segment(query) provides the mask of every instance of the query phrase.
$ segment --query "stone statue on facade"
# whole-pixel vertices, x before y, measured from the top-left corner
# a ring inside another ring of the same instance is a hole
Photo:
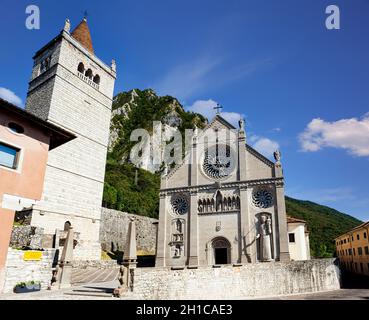
[[[245,131],[245,121],[242,117],[239,121],[239,127],[240,131]]]
[[[66,19],[65,21],[64,30],[65,32],[70,33],[71,24],[69,19]]]
[[[277,163],[280,163],[281,159],[281,154],[279,150],[276,150],[273,155],[274,155],[274,157]]]
[[[266,215],[261,215],[260,218],[259,233],[257,236],[258,240],[259,238],[260,250],[260,261],[266,262],[272,260],[271,240],[272,230],[272,226],[270,217]]]

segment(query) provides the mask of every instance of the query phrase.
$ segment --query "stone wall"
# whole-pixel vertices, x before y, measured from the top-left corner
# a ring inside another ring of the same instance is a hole
[[[144,254],[155,254],[156,247],[157,219],[155,219],[143,216],[135,215],[105,208],[102,208],[100,234],[100,239],[103,250],[110,251],[124,251],[127,235],[129,223],[129,216],[134,217],[136,222],[137,246],[138,252]]]
[[[52,276],[52,270],[54,262],[55,253],[55,249],[49,249],[42,252],[42,257],[40,261],[24,261],[23,256],[26,251],[9,248],[7,259],[4,289],[3,292],[6,293],[12,292],[15,285],[20,282],[37,281],[41,281],[41,289],[46,289],[50,283]]]
[[[341,276],[337,259],[318,259],[316,260],[304,261],[248,264],[237,266],[228,265],[219,268],[211,267],[200,267],[196,269],[185,268],[178,270],[172,270],[168,268],[152,268],[136,269],[134,275],[134,289],[131,294],[136,299],[223,299],[242,299],[256,297],[263,297],[334,290],[340,289]]]
[[[34,249],[40,249],[42,246],[43,228],[34,227],[29,225],[23,226],[14,226],[12,230],[9,246],[15,248],[21,248],[26,247]]]

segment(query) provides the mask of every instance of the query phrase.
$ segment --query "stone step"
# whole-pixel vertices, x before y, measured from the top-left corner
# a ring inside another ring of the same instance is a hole
[[[89,287],[90,288],[80,287],[82,288],[77,288],[72,290],[72,291],[65,292],[64,294],[69,295],[83,296],[87,296],[102,297],[111,298],[113,294],[113,289],[105,288],[107,289],[103,288],[95,287],[97,288]]]
[[[94,294],[90,293],[77,293],[72,292],[68,293],[64,293],[64,295],[76,296],[93,297],[108,298],[112,298],[112,295],[110,294],[102,294],[104,293],[98,294],[99,293]]]

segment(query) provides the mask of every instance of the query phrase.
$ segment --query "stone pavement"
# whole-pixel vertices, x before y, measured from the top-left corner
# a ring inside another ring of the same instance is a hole
[[[18,294],[13,293],[0,295],[0,300],[121,300],[112,296],[113,291],[120,283],[116,280],[112,281],[100,283],[91,283],[60,290],[43,290],[38,292]],[[121,299],[129,299],[129,297],[124,297]]]
[[[0,300],[115,300],[119,301],[120,299],[113,297],[112,294],[113,290],[119,285],[119,281],[113,281],[98,283],[91,283],[73,287],[68,289],[52,291],[45,290],[40,292],[20,294],[8,294],[0,295]],[[283,296],[273,297],[259,298],[255,300],[369,300],[369,289],[343,289],[334,291],[315,293]],[[128,300],[132,299],[129,295],[121,298],[123,300]]]
[[[77,269],[73,270],[72,276],[72,280],[71,281],[73,285],[77,285],[89,283],[93,283],[108,282],[113,281],[118,279],[119,272],[119,268],[109,269],[88,268],[86,269]]]
[[[369,289],[341,289],[339,290],[331,291],[315,293],[302,294],[274,297],[264,298],[267,300],[369,300]]]

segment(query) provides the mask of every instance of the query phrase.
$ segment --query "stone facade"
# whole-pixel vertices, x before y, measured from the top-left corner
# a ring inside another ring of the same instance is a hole
[[[138,253],[155,255],[156,247],[157,224],[158,220],[148,217],[130,214],[105,208],[102,207],[100,233],[100,238],[102,249],[108,251],[124,251],[126,244],[130,216],[135,218],[137,239],[136,240]]]
[[[240,121],[240,128],[236,129],[218,114],[203,132],[193,135],[192,145],[183,162],[161,178],[158,242],[156,266],[189,266],[241,263],[254,263],[258,261],[289,261],[286,214],[284,194],[284,181],[279,152],[275,154],[276,162],[271,161],[246,144],[246,134],[243,121]]]
[[[7,258],[5,282],[3,293],[7,293],[12,292],[15,285],[20,282],[37,281],[41,281],[41,289],[47,289],[47,288],[51,281],[52,273],[52,269],[55,263],[55,249],[49,249],[42,252],[42,257],[40,261],[24,261],[23,256],[26,251],[13,249],[9,248]]]
[[[40,203],[34,207],[31,225],[44,228],[46,234],[54,234],[56,229],[63,230],[65,222],[69,221],[76,232],[80,233],[80,240],[75,250],[75,258],[81,260],[100,260],[99,230],[106,157],[108,143],[113,91],[116,76],[114,63],[109,67],[81,45],[77,40],[72,37],[67,27],[62,33],[35,54],[34,65],[28,91],[26,106],[27,110],[43,119],[67,129],[74,133],[77,138],[61,147],[50,152],[45,177],[43,197]],[[94,76],[93,80],[86,75],[88,70]]]
[[[186,268],[179,270],[171,270],[171,268],[152,268],[136,269],[134,275],[134,289],[131,294],[134,299],[157,299],[164,300],[191,299],[195,300],[212,299],[242,299],[314,292],[334,290],[340,289],[341,276],[337,261],[333,259],[322,259],[318,260],[287,262],[259,263],[234,266],[230,265],[217,268],[205,266],[194,269]]]

